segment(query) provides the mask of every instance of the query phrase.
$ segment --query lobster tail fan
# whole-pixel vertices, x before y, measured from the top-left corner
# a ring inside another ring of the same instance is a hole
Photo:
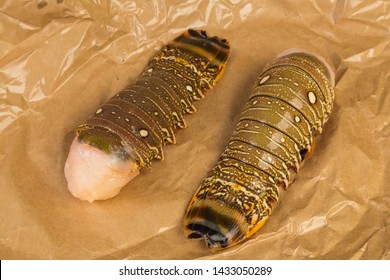
[[[211,38],[204,30],[198,31],[190,29],[178,37],[172,42],[171,47],[177,47],[189,51],[199,58],[199,63],[193,64],[204,73],[201,78],[201,84],[202,90],[207,90],[211,88],[216,84],[223,74],[228,57],[229,57],[230,47],[226,40],[215,36]]]
[[[186,215],[185,234],[191,239],[205,238],[207,246],[210,248],[225,248],[235,244],[241,240],[245,235],[248,229],[248,225],[243,214],[240,210],[233,207],[220,201],[205,198],[207,199],[201,199],[196,201]]]

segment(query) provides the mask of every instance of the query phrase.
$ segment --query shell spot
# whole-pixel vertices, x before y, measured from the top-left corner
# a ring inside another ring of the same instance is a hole
[[[146,71],[150,73],[153,71],[153,68],[151,68]]]
[[[189,92],[193,92],[193,88],[189,85],[187,85],[186,88]]]
[[[269,75],[264,77],[263,77],[260,82],[259,84],[261,85],[262,84],[266,82],[270,77]]]
[[[285,110],[285,107],[281,106],[280,108],[281,110]]]
[[[299,123],[301,120],[299,116],[295,116],[294,119],[295,122]]]
[[[154,113],[155,116],[158,116],[159,114],[156,110]]]
[[[315,93],[311,91],[309,91],[307,95],[308,97],[308,99],[311,104],[315,104],[316,102],[316,98],[317,100]]]
[[[128,122],[130,121],[129,118],[125,118],[125,121]]]
[[[285,142],[285,139],[283,137],[279,140],[283,143]]]
[[[102,112],[102,108],[99,108],[96,112],[96,114],[98,114]]]
[[[254,214],[251,218],[251,224],[253,225],[257,223],[259,216],[258,214]]]
[[[139,132],[140,136],[144,138],[148,136],[149,134],[148,130],[144,129],[140,129]]]
[[[114,111],[112,111],[111,114],[116,115],[116,112]]]
[[[252,105],[255,105],[259,102],[256,100],[252,102]]]

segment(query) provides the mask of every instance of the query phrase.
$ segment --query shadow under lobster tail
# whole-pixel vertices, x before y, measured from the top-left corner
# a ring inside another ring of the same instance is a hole
[[[208,247],[211,248],[224,248],[233,246],[246,238],[246,234],[249,226],[243,213],[239,210],[223,202],[206,198],[207,199],[200,199],[195,201],[191,208],[187,213],[184,226],[185,235],[190,239],[197,239],[204,238]]]

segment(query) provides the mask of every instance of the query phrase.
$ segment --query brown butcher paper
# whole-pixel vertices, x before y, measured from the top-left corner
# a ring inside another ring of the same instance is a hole
[[[307,1],[242,1],[238,0],[210,1],[193,0],[179,1],[42,0],[24,1],[4,0],[0,4],[0,259],[390,259],[390,6],[388,1],[317,0]],[[335,71],[336,79],[334,110],[321,135],[317,137],[314,153],[301,169],[294,183],[285,191],[267,223],[250,240],[229,249],[214,251],[206,248],[204,241],[187,240],[183,233],[183,217],[189,201],[208,171],[214,166],[232,134],[238,117],[262,68],[280,53],[293,48],[306,50],[324,57]],[[203,29],[211,35],[227,39],[231,46],[231,54],[224,76],[206,98],[195,103],[199,111],[185,117],[189,128],[177,130],[177,145],[166,145],[164,161],[153,161],[151,170],[145,169],[114,198],[90,203],[74,198],[68,191],[63,168],[74,135],[73,130],[115,93],[137,77],[157,50],[188,28]]]

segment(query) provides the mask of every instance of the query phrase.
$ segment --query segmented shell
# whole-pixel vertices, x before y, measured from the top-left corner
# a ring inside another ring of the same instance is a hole
[[[255,233],[270,216],[274,203],[278,201],[280,186],[287,187],[291,179],[291,172],[298,171],[299,166],[312,146],[314,133],[320,133],[332,110],[334,91],[330,80],[331,76],[327,66],[314,56],[306,53],[293,53],[278,58],[267,66],[258,78],[227,147],[219,159],[217,165],[212,169],[195,194],[188,208],[184,223],[186,235],[190,238],[198,238],[205,237],[209,247],[226,247],[234,245]]]
[[[196,111],[193,101],[203,98],[205,92],[213,87],[222,75],[229,53],[229,46],[226,40],[207,36],[206,32],[202,31],[198,32],[190,29],[162,48],[150,62],[137,80],[118,93],[98,109],[95,114],[90,117],[75,130],[80,141],[99,148],[108,153],[116,154],[121,158],[125,160],[129,158],[138,163],[140,167],[150,166],[152,159],[163,159],[163,146],[167,143],[176,143],[175,129],[187,127],[184,118],[184,113],[192,113]]]

